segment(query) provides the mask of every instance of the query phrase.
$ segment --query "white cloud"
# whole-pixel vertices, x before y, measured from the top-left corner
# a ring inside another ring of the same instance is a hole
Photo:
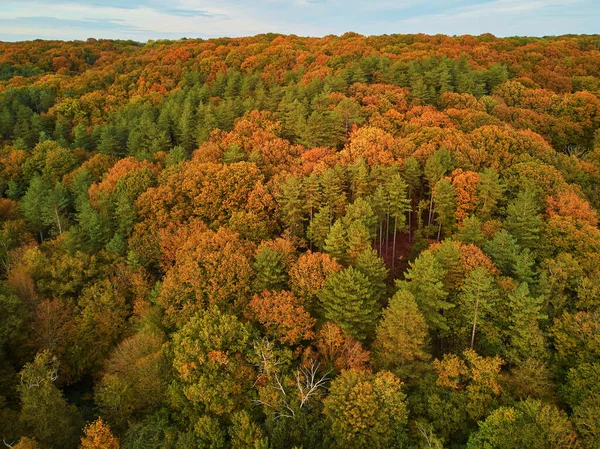
[[[459,34],[479,34],[489,32],[499,35],[534,35],[597,32],[600,7],[598,0],[432,0],[426,5],[416,0],[226,0],[179,0],[167,2],[156,0],[98,0],[86,1],[62,0],[58,3],[48,0],[30,0],[18,3],[0,0],[0,39],[44,38],[83,39],[90,37],[146,39],[191,37],[241,36],[269,32],[319,36],[355,31],[365,34],[400,33]],[[30,19],[48,17],[46,22],[39,20],[33,26]]]

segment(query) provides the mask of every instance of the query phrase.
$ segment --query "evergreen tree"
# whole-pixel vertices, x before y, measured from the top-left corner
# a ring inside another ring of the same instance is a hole
[[[351,199],[354,203],[360,198],[366,196],[369,189],[369,181],[368,170],[365,162],[362,158],[349,168]]]
[[[504,193],[504,187],[500,181],[498,173],[494,168],[489,167],[479,174],[479,178],[477,186],[478,206],[478,214],[480,218],[484,220],[489,219],[496,210],[498,202],[502,197]]]
[[[419,161],[413,156],[411,156],[403,162],[401,173],[408,187],[408,196],[410,200],[410,206],[408,214],[409,241],[412,241],[412,236],[413,218],[415,206],[421,191],[421,183],[422,171]]]
[[[540,207],[535,194],[530,188],[519,192],[517,198],[507,206],[507,216],[505,222],[505,226],[507,231],[516,238],[517,243],[523,248],[528,248],[533,251],[537,249],[538,243],[543,222],[542,216],[539,213]]]
[[[383,313],[383,317],[378,326],[373,347],[375,363],[378,368],[392,371],[400,378],[404,379],[409,378],[414,379],[418,377],[424,368],[424,363],[431,357],[426,349],[428,337],[428,327],[425,320],[416,303],[414,297],[410,292],[401,289],[392,297],[387,308]]]
[[[442,226],[449,231],[451,230],[456,220],[455,218],[456,206],[456,193],[454,188],[448,179],[442,179],[436,183],[433,194],[435,205],[434,211],[437,213],[438,229],[437,239],[440,240]]]
[[[131,130],[127,142],[127,150],[129,154],[134,156],[139,160],[150,159],[153,155],[159,151],[165,151],[169,145],[169,141],[166,133],[158,128],[152,117],[145,114],[135,128]]]
[[[499,299],[499,293],[489,272],[483,268],[475,268],[466,278],[458,298],[459,304],[458,312],[461,314],[461,319],[469,329],[470,341],[470,349],[474,348],[477,329],[482,331],[488,342],[493,343],[497,342],[499,337],[499,332],[493,316],[496,309],[496,305]]]
[[[398,229],[404,229],[406,221],[406,216],[407,212],[410,213],[410,201],[407,197],[407,193],[408,187],[406,183],[403,179],[400,174],[396,174],[388,181],[386,188],[390,205],[390,214],[394,221],[392,256],[392,269],[394,271],[396,255],[396,247],[397,233]]]
[[[376,251],[369,247],[357,256],[354,262],[354,267],[368,278],[371,284],[373,296],[381,300],[383,299],[386,291],[385,281],[388,275],[388,271],[382,259],[378,257]]]
[[[517,289],[508,295],[509,316],[507,333],[508,341],[506,352],[506,359],[514,363],[521,363],[529,357],[542,358],[545,352],[543,335],[539,326],[539,320],[546,318],[541,312],[541,308],[543,302],[542,298],[535,298],[530,295],[529,289],[527,283],[521,283]]]
[[[288,177],[282,186],[282,195],[280,200],[282,217],[285,225],[290,231],[292,235],[297,236],[303,235],[303,222],[304,218],[303,214],[302,183],[295,177]]]
[[[515,266],[517,256],[520,252],[520,248],[515,238],[510,233],[505,230],[501,230],[496,233],[492,239],[485,243],[484,248],[485,252],[491,257],[496,266],[500,268],[505,275],[511,275]]]
[[[470,215],[463,220],[462,224],[455,235],[456,239],[466,244],[473,244],[479,247],[483,247],[486,241],[486,239],[482,232],[482,224],[480,220],[475,215]]]
[[[348,228],[346,232],[346,242],[345,261],[350,264],[354,263],[360,254],[371,249],[371,236],[368,229],[362,221],[353,221]],[[339,246],[337,246],[335,239],[329,241],[333,246],[326,246],[326,250],[333,256],[337,257],[337,255],[329,251],[332,250],[339,253]],[[334,231],[335,223],[331,230]]]
[[[344,260],[348,249],[347,233],[340,219],[337,219],[331,227],[324,242],[323,249],[332,256],[338,259],[340,262]]]
[[[344,213],[347,202],[347,198],[345,190],[345,174],[341,166],[336,166],[340,169],[326,169],[321,176],[321,185],[324,204],[330,208],[330,210],[335,218],[341,217]]]
[[[373,293],[374,287],[371,281],[363,273],[352,267],[343,270],[330,275],[323,289],[319,292],[318,296],[325,313],[325,317],[339,325],[341,329],[360,340],[372,337],[380,311],[378,299]]]
[[[239,144],[233,144],[228,146],[226,150],[223,153],[223,164],[230,164],[247,160],[247,156],[243,149]]]
[[[446,301],[448,294],[444,289],[443,281],[445,276],[445,272],[438,262],[435,257],[430,251],[425,251],[414,261],[409,264],[410,267],[405,275],[406,281],[397,282],[398,287],[402,289],[405,288],[413,295],[418,306],[426,320],[429,327],[432,331],[448,331],[447,320],[443,312],[455,306]]]
[[[268,247],[263,247],[256,256],[253,266],[256,276],[254,283],[254,291],[261,292],[264,290],[270,290],[279,291],[287,287],[288,277],[285,264],[281,253]]]
[[[87,151],[91,151],[94,147],[94,142],[92,137],[88,133],[85,125],[81,122],[74,128],[73,133],[74,136],[73,141],[72,148],[82,148]]]
[[[44,218],[47,207],[47,195],[49,187],[40,177],[33,178],[27,191],[20,202],[20,209],[32,232],[33,232],[39,235],[41,241],[43,241],[43,231],[45,230],[46,226]]]
[[[314,218],[310,223],[307,230],[307,236],[312,243],[319,249],[323,249],[331,227],[331,213],[328,206],[324,206],[315,214]]]
[[[434,190],[435,186],[449,171],[453,170],[454,166],[451,154],[445,149],[441,149],[437,151],[427,159],[424,170],[424,175],[428,182],[431,192],[429,210],[429,216],[427,224],[431,224],[432,219]]]

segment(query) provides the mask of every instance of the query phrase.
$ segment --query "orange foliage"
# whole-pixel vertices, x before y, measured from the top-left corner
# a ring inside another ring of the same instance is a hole
[[[598,226],[598,218],[597,213],[588,202],[583,199],[571,188],[566,188],[559,191],[553,196],[546,197],[546,213],[550,216],[556,215],[573,218],[574,220],[584,222],[594,227]]]
[[[350,336],[346,335],[337,325],[332,322],[326,322],[319,330],[316,337],[316,346],[320,357],[326,365],[333,366],[336,370],[341,371],[350,369],[361,370],[370,370],[370,364],[369,357],[370,353],[363,348],[359,341]]]
[[[295,345],[299,343],[303,340],[309,340],[314,337],[314,333],[312,329],[316,321],[303,307],[303,300],[297,297],[292,292],[282,291],[278,293],[265,290],[260,294],[254,296],[249,304],[252,313],[256,318],[264,327],[268,336],[275,338],[284,344]]]
[[[472,213],[474,212],[477,204],[477,184],[479,180],[479,176],[478,173],[470,171],[464,171],[461,169],[456,169],[451,175],[452,184],[455,190],[457,207],[455,215],[459,224]]]
[[[119,449],[120,445],[119,440],[113,436],[108,425],[103,422],[101,418],[99,418],[94,422],[85,427],[85,436],[81,438],[81,443],[78,449]]]

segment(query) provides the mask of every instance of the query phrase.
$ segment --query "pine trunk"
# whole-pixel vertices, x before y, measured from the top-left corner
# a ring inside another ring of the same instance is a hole
[[[473,325],[472,331],[471,344],[470,348],[473,349],[474,345],[475,336],[476,330],[477,318],[478,314],[479,294],[477,297],[475,308],[474,320]]]
[[[389,238],[389,213],[388,211],[386,218],[386,235],[385,242],[386,246],[385,251],[385,256],[387,260],[388,256]]]
[[[397,225],[397,217],[395,217],[394,222],[393,244],[392,255],[392,272],[394,271],[395,263],[396,256],[395,255],[396,249],[396,245]]]
[[[433,191],[432,191],[430,199],[429,211],[428,218],[428,225],[432,224],[431,223],[432,217],[433,199]]]

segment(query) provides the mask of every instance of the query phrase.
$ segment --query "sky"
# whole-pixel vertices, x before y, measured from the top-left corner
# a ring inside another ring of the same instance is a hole
[[[600,0],[320,0],[18,0],[0,0],[0,41],[14,41],[36,39],[83,40],[90,38],[130,39],[142,42],[159,39],[231,37],[252,35],[269,32],[310,36],[338,35],[350,31],[365,35],[418,33],[458,35],[491,33],[499,37],[520,35],[535,36],[567,34],[600,34]]]

